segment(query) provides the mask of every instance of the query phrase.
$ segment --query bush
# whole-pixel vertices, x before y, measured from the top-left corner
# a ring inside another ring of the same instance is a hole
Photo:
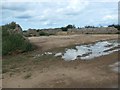
[[[120,32],[115,33],[118,34],[120,34]]]
[[[2,49],[3,50],[2,54],[5,55],[9,53],[17,51],[15,52],[25,52],[33,50],[33,48],[32,44],[31,44],[26,40],[25,40],[23,36],[19,34],[10,34],[7,36],[3,36]]]
[[[109,27],[114,27],[118,29],[120,32],[120,25],[118,24],[116,25],[114,24],[110,25],[107,26]],[[119,32],[118,31],[118,33],[119,33]]]
[[[75,25],[68,25],[65,27],[61,27],[62,31],[68,31],[68,29],[71,29],[76,28]]]
[[[75,25],[70,25],[70,24],[65,27],[68,29],[76,28]]]
[[[49,33],[43,32],[43,31],[38,34],[41,36],[49,36]]]
[[[9,30],[13,30],[13,26],[12,28],[8,28],[9,26],[8,24],[6,28],[6,26],[3,26],[2,31],[2,55],[5,55],[10,54],[14,52],[17,52],[18,53],[30,51],[34,49],[34,47],[29,41],[24,38],[22,34],[14,33],[9,33]]]
[[[63,30],[61,31],[67,31],[69,30],[65,27],[60,28]]]

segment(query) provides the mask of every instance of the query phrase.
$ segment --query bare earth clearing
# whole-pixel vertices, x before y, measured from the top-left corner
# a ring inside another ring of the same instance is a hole
[[[81,35],[61,36],[52,36],[46,37],[48,36],[38,37],[30,37],[29,39],[32,43],[36,44],[39,48],[38,50],[32,52],[14,56],[7,56],[3,58],[3,68],[7,69],[7,70],[3,75],[3,88],[17,88],[15,87],[25,88],[66,88],[64,87],[71,88],[98,88],[102,87],[107,88],[107,87],[111,88],[118,87],[118,73],[112,71],[109,65],[111,65],[118,61],[118,52],[115,52],[109,55],[102,56],[89,61],[84,61],[80,60],[70,61],[69,62],[65,61],[58,57],[59,58],[51,57],[52,56],[47,57],[43,57],[36,59],[35,60],[34,55],[38,54],[45,51],[54,50],[57,48],[70,46],[71,45],[90,43],[101,40],[117,39],[119,35],[108,34],[110,35],[99,35],[101,34],[93,35],[89,35],[85,34],[87,35]]]
[[[93,35],[87,34],[82,34],[80,35],[74,35],[60,36],[50,36],[36,37],[30,37],[29,39],[30,41],[38,46],[39,46],[39,48],[43,50],[47,50],[52,48],[61,47],[65,47],[66,46],[80,44],[89,43],[101,40],[113,39],[117,39],[118,37],[118,35],[113,34],[109,35],[111,34],[107,35],[109,34],[105,35],[107,34],[100,35],[102,34]]]

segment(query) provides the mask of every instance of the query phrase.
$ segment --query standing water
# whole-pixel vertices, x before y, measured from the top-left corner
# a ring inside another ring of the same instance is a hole
[[[63,59],[67,61],[78,59],[88,60],[93,58],[98,57],[105,55],[107,55],[116,51],[119,51],[120,49],[119,44],[120,46],[120,43],[116,40],[109,40],[111,41],[107,41],[97,42],[93,44],[84,45],[76,46],[75,45],[75,49],[67,49],[63,55],[62,56]]]

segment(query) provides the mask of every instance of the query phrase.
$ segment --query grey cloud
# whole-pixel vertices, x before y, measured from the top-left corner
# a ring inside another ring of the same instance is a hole
[[[22,15],[21,16],[17,16],[14,18],[24,19],[28,19],[33,17],[29,15]]]
[[[38,20],[43,22],[48,20],[50,18],[42,18],[38,19]]]
[[[9,3],[4,3],[2,6],[3,11],[4,10],[8,10],[19,11],[23,11],[27,10],[27,5],[24,5],[27,3],[17,3],[11,2]],[[25,6],[26,6],[26,7],[25,8]]]
[[[3,9],[7,10],[11,10],[20,11],[25,10],[25,8],[23,8],[16,6],[18,7],[13,7],[3,6],[2,9],[5,10]]]
[[[67,12],[69,13],[65,13],[64,15],[73,16],[79,15],[81,13],[79,12]]]

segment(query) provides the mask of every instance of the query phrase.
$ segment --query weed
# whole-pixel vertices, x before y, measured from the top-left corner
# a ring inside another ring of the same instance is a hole
[[[16,65],[13,65],[9,68],[11,69],[15,69],[16,67]]]
[[[8,69],[4,69],[3,68],[2,73],[5,73],[9,71]]]
[[[25,78],[23,79],[27,79],[31,77],[32,75],[33,74],[29,73],[23,77]]]

